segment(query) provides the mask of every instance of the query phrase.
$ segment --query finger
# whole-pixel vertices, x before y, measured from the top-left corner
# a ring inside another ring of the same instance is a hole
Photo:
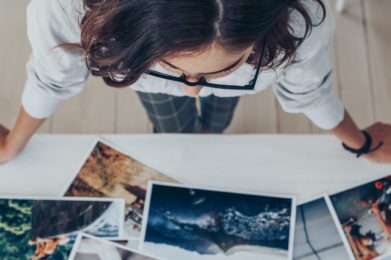
[[[365,130],[370,133],[373,134],[377,132],[378,132],[378,131],[381,127],[382,126],[378,123],[376,123],[366,128]]]

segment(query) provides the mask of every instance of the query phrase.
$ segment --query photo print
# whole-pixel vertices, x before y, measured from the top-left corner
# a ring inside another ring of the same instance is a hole
[[[173,184],[150,182],[144,215],[143,234],[140,244],[140,250],[165,258],[170,259],[174,256],[179,259],[292,259],[294,230],[296,211],[295,198],[288,196],[267,195],[229,191],[213,190],[205,188],[185,186]]]
[[[391,175],[338,193],[330,196],[328,199],[328,204],[333,214],[334,218],[349,254],[351,259],[363,260],[380,259],[391,259]]]
[[[1,259],[29,259],[36,260],[40,259],[67,260],[78,232],[82,231],[96,236],[108,238],[122,237],[124,204],[124,200],[110,200],[60,199],[0,198],[0,253]]]
[[[151,180],[169,182],[176,182],[175,180],[149,167],[99,140],[76,176],[68,187],[64,196],[99,197],[103,197],[124,198],[126,203],[125,214],[125,231],[128,236],[133,237],[139,237],[140,235],[143,212],[148,183]]]
[[[302,204],[297,207],[297,213],[295,230],[294,251],[294,255],[293,259],[298,260],[342,260],[349,259],[349,257],[339,233],[327,205],[325,198],[321,197]]]
[[[70,256],[69,260],[157,260],[158,258],[139,252],[124,245],[120,242],[126,242],[118,240],[115,242],[102,239],[80,232],[76,240],[75,245]]]

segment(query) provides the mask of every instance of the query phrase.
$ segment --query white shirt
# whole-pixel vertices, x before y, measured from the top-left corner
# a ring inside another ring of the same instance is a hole
[[[28,35],[33,51],[27,66],[27,80],[22,99],[22,104],[27,113],[36,118],[46,118],[52,115],[61,101],[77,94],[82,90],[89,75],[82,53],[76,50],[66,51],[55,47],[63,43],[80,43],[80,29],[79,22],[83,15],[81,0],[32,0],[28,7],[27,13]],[[263,71],[260,75],[254,90],[250,91],[227,90],[208,88],[203,88],[199,95],[203,96],[214,95],[221,97],[239,96],[256,93],[272,86],[277,97],[285,111],[293,113],[303,113],[318,126],[325,129],[331,129],[335,127],[344,119],[344,107],[332,90],[331,74],[332,70],[329,49],[335,29],[335,23],[329,4],[325,1],[328,11],[325,21],[319,26],[313,28],[312,32],[300,47],[294,61],[289,65],[273,70]],[[133,90],[155,93],[164,93],[177,96],[185,96],[186,94],[179,83],[164,80],[151,76],[142,76],[136,83],[130,86]],[[234,84],[236,79],[240,79],[253,68],[249,65],[244,63],[239,69],[228,76],[217,80],[217,82]],[[294,33],[299,36],[303,31],[303,19],[295,13],[291,17]],[[316,21],[321,11],[315,1],[303,0]],[[161,66],[154,69],[161,70]]]

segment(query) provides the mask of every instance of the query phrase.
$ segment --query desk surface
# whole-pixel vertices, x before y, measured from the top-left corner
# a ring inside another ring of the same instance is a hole
[[[189,184],[204,185],[221,188],[282,194],[295,194],[301,202],[327,192],[332,193],[355,185],[391,174],[391,165],[376,165],[363,160],[358,160],[343,151],[338,141],[333,136],[315,135],[308,136],[296,135],[106,135],[101,137],[140,161],[166,174]],[[71,179],[75,176],[96,140],[98,136],[88,135],[36,135],[19,157],[10,163],[0,167],[0,195],[43,196],[59,196]]]

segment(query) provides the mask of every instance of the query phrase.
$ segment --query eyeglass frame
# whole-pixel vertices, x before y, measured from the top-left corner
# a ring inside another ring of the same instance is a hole
[[[266,39],[265,37],[262,49],[261,54],[256,70],[255,76],[247,85],[243,86],[233,85],[229,85],[210,83],[206,81],[205,77],[201,76],[198,82],[189,82],[186,78],[185,74],[183,74],[179,77],[168,75],[157,71],[151,70],[146,70],[145,74],[167,80],[178,82],[186,85],[192,87],[200,86],[213,88],[217,89],[234,90],[254,90],[257,81],[260,73],[262,72],[261,65],[265,54],[266,48]]]

